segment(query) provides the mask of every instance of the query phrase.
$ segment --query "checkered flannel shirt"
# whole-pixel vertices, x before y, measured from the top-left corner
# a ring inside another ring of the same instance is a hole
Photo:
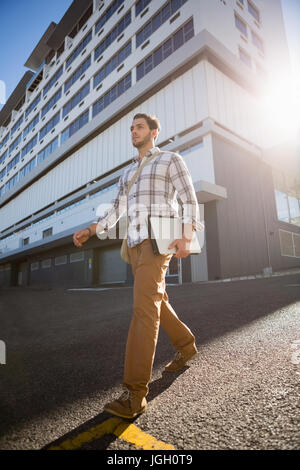
[[[168,151],[161,151],[157,146],[147,152],[140,163],[141,164],[155,152],[160,152],[149,163],[145,165],[140,174],[131,188],[128,197],[128,225],[127,242],[129,247],[135,246],[148,237],[148,214],[151,208],[151,215],[157,215],[181,217],[182,223],[192,225],[194,230],[202,231],[204,227],[200,220],[199,208],[191,176],[184,160],[179,154]],[[107,231],[116,224],[127,208],[127,200],[126,196],[129,183],[139,166],[139,157],[134,157],[132,162],[119,179],[117,195],[106,212],[92,222],[98,224],[97,233]],[[179,205],[177,199],[177,193],[183,205],[179,214]]]

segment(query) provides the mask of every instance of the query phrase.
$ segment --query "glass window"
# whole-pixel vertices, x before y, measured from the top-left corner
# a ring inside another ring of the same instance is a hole
[[[300,209],[299,200],[295,197],[288,196],[288,201],[290,212],[290,218],[291,218],[290,222],[294,224],[300,225]]]
[[[153,18],[152,23],[152,28],[153,32],[157,30],[160,26],[162,23],[161,16],[161,12],[160,12]]]
[[[258,9],[248,0],[248,10],[252,16],[253,16],[255,20],[259,22],[260,21],[260,17]]]
[[[152,55],[146,59],[145,62],[145,74],[149,73],[152,69],[153,68],[152,61]]]
[[[181,29],[176,33],[175,33],[173,41],[174,41],[174,50],[175,50],[182,46],[184,42],[183,37],[183,29]]]
[[[162,54],[162,47],[161,47],[156,51],[154,53],[154,67],[161,63],[163,59]]]
[[[162,16],[161,15],[162,21],[162,23],[166,21],[171,15],[171,6],[170,1],[162,10],[161,12]]]
[[[247,26],[236,14],[235,16],[235,24],[236,26],[244,36],[248,37],[247,30]]]
[[[144,75],[144,62],[143,62],[137,66],[137,80],[141,79]]]
[[[277,212],[278,219],[282,221],[289,222],[289,214],[288,203],[288,199],[286,194],[280,191],[275,189],[275,196]]]
[[[170,39],[164,43],[162,47],[163,51],[163,58],[166,59],[172,52],[172,40]]]

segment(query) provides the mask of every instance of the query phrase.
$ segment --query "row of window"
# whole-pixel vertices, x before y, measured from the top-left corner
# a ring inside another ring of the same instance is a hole
[[[106,64],[94,78],[94,87],[96,86],[110,73],[123,61],[124,61],[131,52],[131,40]],[[79,79],[91,64],[91,56],[89,56],[72,75],[66,82],[64,88],[65,92]],[[49,111],[62,96],[61,87],[42,109],[42,118]],[[45,87],[46,91],[49,91],[50,87],[53,86],[62,73],[62,66],[59,70]],[[23,139],[27,134],[36,125],[39,119],[38,114],[26,128],[23,132]],[[31,112],[39,102],[41,98],[41,94],[40,93],[26,111],[25,116],[28,117]],[[51,122],[44,126],[40,133],[40,140],[50,130],[54,127]],[[21,142],[21,136],[18,136],[18,141],[15,141],[10,147],[9,153]],[[9,137],[8,133],[3,143],[6,143]],[[23,118],[17,122],[20,124],[23,122]],[[0,164],[4,160],[1,156]],[[75,49],[74,53],[78,54]],[[84,40],[82,44],[85,44]]]
[[[89,94],[90,90],[90,82],[88,81],[73,97],[69,100],[63,108],[62,115],[63,118],[79,103]]]
[[[153,52],[137,66],[137,80],[140,80],[142,78],[154,68],[158,65],[174,52],[186,42],[194,36],[194,32],[193,19],[190,19],[187,23],[168,39],[158,48]]]
[[[247,0],[247,4],[249,13],[250,13],[257,22],[260,22],[260,15],[259,11],[255,5],[249,0]],[[239,2],[240,3],[244,5],[245,3],[245,1],[243,0],[238,0]]]
[[[235,24],[236,26],[243,35],[248,38],[248,32],[247,25],[236,13],[235,15]],[[252,44],[253,43],[263,54],[264,52],[264,48],[262,39],[251,29]]]
[[[157,49],[144,60],[137,68],[137,80],[139,80],[186,42],[194,36],[193,18],[187,22],[187,23],[168,39]],[[131,87],[131,71],[99,99],[94,104],[92,110],[92,118],[98,114],[128,89]],[[61,145],[75,133],[89,121],[89,110],[86,110],[61,133]],[[89,82],[66,104],[64,114],[66,114],[89,93]],[[60,111],[40,130],[40,139],[46,135],[59,122],[60,116]],[[22,151],[22,157],[30,151],[38,141],[36,136],[28,142]],[[18,180],[13,177],[5,186],[5,191],[11,188]],[[38,157],[38,163],[44,159],[46,153],[50,155],[50,147],[47,153],[45,150],[40,153],[44,156]],[[33,163],[29,162],[28,166],[29,170],[22,169],[22,175],[34,168]],[[4,193],[4,186],[0,190],[0,195]]]
[[[50,268],[52,265],[52,260],[53,259],[49,258],[47,259],[31,263],[30,268],[31,272],[39,269],[40,268]],[[83,252],[78,252],[70,254],[70,263],[84,261],[84,252],[82,251]],[[67,255],[63,255],[54,258],[54,265],[60,265],[67,264]],[[30,242],[26,239],[24,239],[23,244],[24,246],[28,244]]]
[[[300,200],[295,197],[289,195],[276,189],[275,192],[275,196],[277,212],[278,219],[282,221],[300,226]]]
[[[95,88],[114,70],[130,55],[132,51],[131,48],[131,41],[129,41],[126,45],[111,58],[99,71],[94,77],[93,86]]]
[[[94,52],[94,60],[97,60],[100,55],[113,43],[115,39],[117,39],[126,28],[131,22],[131,11],[129,11],[119,22],[113,29],[96,48]]]
[[[126,46],[109,61],[98,73],[94,78],[94,88],[131,53],[131,41]],[[95,50],[94,56],[95,60],[118,36],[131,22],[131,11],[125,15]],[[187,0],[170,0],[167,4],[154,18],[152,34],[157,28],[161,24],[169,18],[169,16],[179,9]],[[72,75],[67,81],[64,86],[64,92],[68,91],[71,86],[82,76],[85,71],[91,64],[91,55]],[[87,36],[83,39],[73,52],[66,62],[66,67],[68,67],[82,51],[92,38],[92,31],[90,31]],[[96,26],[95,30],[97,32],[102,21],[106,22],[109,18],[124,2],[124,0],[113,2]],[[55,104],[60,98],[62,94],[61,88],[49,101],[42,109],[41,115],[42,119],[46,114]],[[44,97],[63,73],[63,66],[61,66],[45,86],[42,93]],[[25,118],[28,118],[29,114],[35,109],[41,99],[41,92],[29,106],[25,112]],[[23,139],[35,126],[39,120],[38,114],[23,131]],[[136,15],[139,9],[143,9],[151,2],[138,2],[136,5]],[[22,115],[13,128],[13,133],[22,123],[24,118]],[[9,148],[12,150],[17,146],[21,138],[17,141]],[[6,143],[9,137],[9,132],[0,145]],[[47,132],[43,127],[42,137]],[[3,161],[1,156],[0,164]],[[143,34],[149,34],[144,32]],[[159,24],[157,22],[158,18]]]
[[[77,47],[73,52],[66,62],[66,67],[67,69],[70,65],[86,46],[92,38],[92,30]],[[51,88],[57,81],[63,73],[63,66],[61,66],[45,86],[42,93],[44,97]],[[105,15],[102,15],[101,20],[104,24],[110,17],[118,8],[125,0],[118,0],[108,9]],[[22,115],[14,125],[11,130],[4,138],[0,143],[0,151],[2,147],[6,143],[11,135],[19,128],[22,123],[24,119],[24,115]],[[41,99],[41,92],[28,107],[25,112],[25,117],[26,119],[32,111],[38,104]],[[121,21],[121,29],[126,27],[129,23],[128,22],[128,13]],[[65,92],[68,88],[68,84],[66,85]],[[122,20],[124,24],[122,26]],[[73,84],[71,82],[70,86]],[[131,16],[130,19],[131,22]]]
[[[32,227],[40,224],[52,218],[56,215],[60,215],[65,212],[70,210],[79,205],[85,202],[86,202],[86,197],[83,197],[83,198],[76,201],[77,202],[70,203],[66,206],[61,209],[57,210],[56,213],[51,213],[51,214],[40,219],[36,222],[28,224]],[[118,183],[114,183],[110,185],[100,189],[100,190],[94,193],[89,195],[89,199],[93,198],[98,197],[107,191],[111,191],[112,189],[116,189],[118,185]],[[12,234],[2,238],[1,241],[6,240],[8,240],[14,237],[18,232],[23,231],[25,227],[22,227],[22,228],[16,231]],[[49,229],[48,228],[45,232],[46,234],[51,235],[51,233],[48,233]],[[59,139],[57,138],[54,140],[56,141]],[[29,238],[25,239],[23,240],[29,240],[27,239]]]
[[[140,31],[136,35],[136,48],[141,44],[147,39],[164,23],[184,4],[188,1],[186,0],[170,0],[150,21],[146,23]]]

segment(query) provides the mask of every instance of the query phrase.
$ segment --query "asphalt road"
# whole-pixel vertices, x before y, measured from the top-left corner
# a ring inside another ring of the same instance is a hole
[[[164,365],[173,357],[174,351],[164,331],[160,332],[148,402],[148,411],[127,425],[133,424],[138,432],[180,450],[221,449],[300,449],[299,391],[300,371],[300,274],[269,278],[220,283],[201,283],[167,287],[170,302],[180,317],[196,335],[199,354],[181,373],[163,373]],[[91,434],[90,429],[103,429],[111,416],[103,411],[103,405],[120,394],[125,346],[131,314],[132,288],[123,288],[93,291],[73,291],[66,289],[0,288],[0,338],[6,345],[6,364],[0,365],[0,449],[48,449],[68,441],[76,442],[80,449],[132,450],[138,448],[131,436],[123,438],[112,431]]]

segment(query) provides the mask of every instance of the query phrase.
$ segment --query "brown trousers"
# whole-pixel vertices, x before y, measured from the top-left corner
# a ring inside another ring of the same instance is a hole
[[[169,302],[166,290],[165,276],[172,254],[164,255],[154,255],[150,239],[149,238],[132,248],[128,248],[134,278],[133,315],[129,330],[126,348],[123,386],[144,396],[148,394],[148,385],[151,379],[153,364],[160,325],[163,327],[175,349],[181,351],[188,351],[194,346],[195,338],[190,330],[178,317]]]

